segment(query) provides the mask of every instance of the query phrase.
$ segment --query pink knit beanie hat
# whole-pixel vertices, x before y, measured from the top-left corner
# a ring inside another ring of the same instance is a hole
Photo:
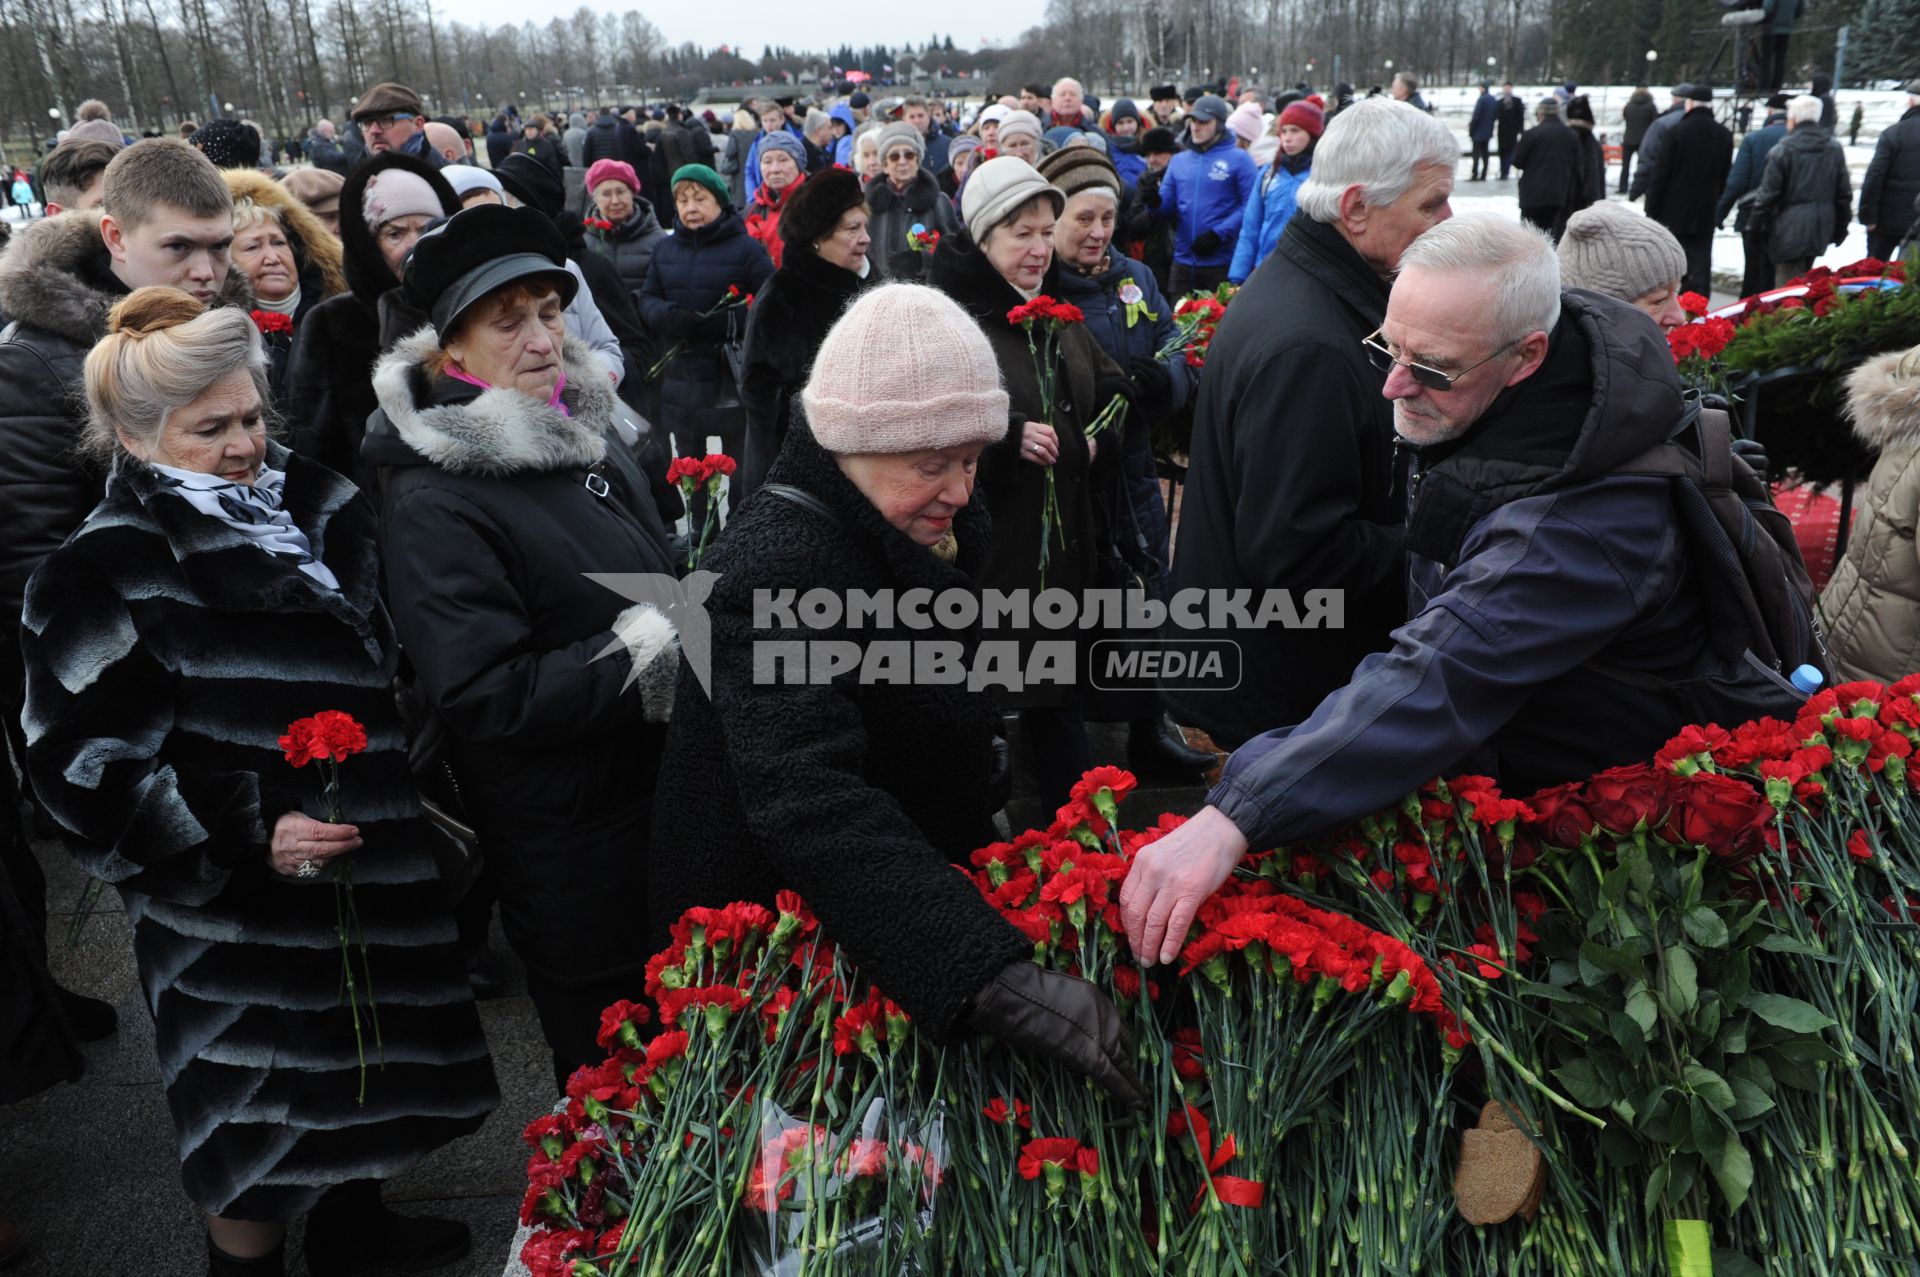
[[[897,282],[868,289],[833,326],[822,344],[801,399],[812,434],[823,449],[836,454],[899,453],[1001,441],[1009,431],[1009,403],[991,347],[981,330],[960,306],[940,290]]]

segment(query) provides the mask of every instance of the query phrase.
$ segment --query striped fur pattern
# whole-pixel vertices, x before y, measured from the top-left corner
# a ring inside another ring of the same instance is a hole
[[[286,505],[343,588],[331,593],[162,487],[151,469],[122,458],[104,500],[30,581],[23,619],[29,766],[35,786],[85,868],[116,886],[124,898],[190,1197],[205,1210],[235,1218],[280,1220],[304,1213],[327,1187],[355,1178],[391,1178],[437,1146],[477,1128],[498,1099],[486,1043],[456,951],[451,905],[427,845],[391,689],[398,649],[379,594],[372,509],[355,488],[328,470],[270,445],[269,464],[287,470]],[[275,743],[290,721],[328,708],[346,711],[367,726],[369,748],[341,766],[341,819],[358,825],[367,844],[352,855],[353,893],[366,939],[386,1066],[369,1074],[363,1107],[352,1021],[341,1000],[341,959],[330,875],[306,881],[274,873],[266,857],[270,827],[288,810],[328,818],[317,767],[290,768]]]

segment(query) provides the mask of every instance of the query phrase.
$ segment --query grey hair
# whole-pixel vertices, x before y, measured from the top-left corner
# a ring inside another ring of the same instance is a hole
[[[263,416],[271,418],[267,359],[259,330],[244,310],[222,306],[182,319],[197,302],[178,289],[142,288],[117,305],[110,316],[108,332],[87,355],[84,377],[88,416],[78,444],[83,452],[104,462],[123,452],[122,433],[147,446],[157,442],[168,416],[234,372],[248,371],[261,400]],[[175,297],[159,298],[147,295],[169,293]]]
[[[1809,124],[1817,124],[1822,116],[1824,104],[1820,98],[1810,95],[1801,95],[1793,98],[1787,104],[1786,115],[1790,125]]]
[[[1341,196],[1347,189],[1358,186],[1367,207],[1391,206],[1409,190],[1419,169],[1439,165],[1452,170],[1459,161],[1459,143],[1448,126],[1410,105],[1383,97],[1362,100],[1341,111],[1329,124],[1315,149],[1311,173],[1296,195],[1296,206],[1314,221],[1331,224],[1339,221]]]
[[[248,196],[242,196],[234,201],[232,220],[233,230],[237,233],[245,230],[258,221],[271,221],[285,228],[281,209],[272,205],[260,203]]]
[[[1399,259],[1401,275],[1413,268],[1436,272],[1465,274],[1498,280],[1492,308],[1500,344],[1515,342],[1535,331],[1553,332],[1561,311],[1560,263],[1550,237],[1542,230],[1492,214],[1471,214],[1443,221],[1416,238]]]
[[[1084,88],[1080,81],[1070,76],[1057,79],[1052,86],[1052,92],[1058,92],[1062,86],[1069,85],[1084,98]]]

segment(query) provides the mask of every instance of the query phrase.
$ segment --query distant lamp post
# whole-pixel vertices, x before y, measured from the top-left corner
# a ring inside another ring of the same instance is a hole
[[[58,106],[49,108],[48,113],[50,118],[57,120],[63,119],[63,112]]]
[[[1645,59],[1648,64],[1650,69],[1657,60],[1658,55],[1655,50],[1649,49],[1645,55]]]
[[[223,104],[224,110],[230,115],[234,110],[234,106],[230,101]]]
[[[1384,61],[1384,69],[1390,73],[1393,70],[1394,64],[1393,60],[1389,59]]]

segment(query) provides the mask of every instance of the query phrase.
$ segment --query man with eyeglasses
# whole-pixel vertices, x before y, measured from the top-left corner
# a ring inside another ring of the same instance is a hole
[[[1545,233],[1493,215],[1454,219],[1422,235],[1404,254],[1384,320],[1365,345],[1385,374],[1398,442],[1416,456],[1405,542],[1411,617],[1299,726],[1278,726],[1235,752],[1199,815],[1139,855],[1120,900],[1133,952],[1144,963],[1176,956],[1195,910],[1250,848],[1265,849],[1325,832],[1387,806],[1437,775],[1492,774],[1507,794],[1525,794],[1649,756],[1691,717],[1674,686],[1704,665],[1710,642],[1702,582],[1691,558],[1670,479],[1629,472],[1640,453],[1666,442],[1683,420],[1682,388],[1658,326],[1624,302],[1560,287],[1558,260]]]
[[[1384,321],[1389,281],[1414,238],[1448,216],[1459,147],[1448,126],[1412,107],[1383,97],[1354,104],[1328,125],[1316,148],[1312,175],[1299,189],[1295,214],[1273,249],[1236,296],[1211,344],[1200,388],[1172,571],[1172,588],[1232,591],[1341,590],[1344,616],[1329,628],[1181,631],[1173,637],[1230,641],[1241,651],[1242,679],[1233,690],[1165,689],[1162,695],[1177,722],[1200,727],[1229,750],[1278,724],[1299,722],[1404,620],[1403,491],[1395,463],[1391,414],[1380,393],[1385,376],[1369,363],[1362,341]]]
[[[399,151],[421,158],[438,170],[450,161],[428,144],[423,102],[410,87],[391,82],[383,82],[372,87],[354,105],[350,116],[359,127],[368,153]]]

